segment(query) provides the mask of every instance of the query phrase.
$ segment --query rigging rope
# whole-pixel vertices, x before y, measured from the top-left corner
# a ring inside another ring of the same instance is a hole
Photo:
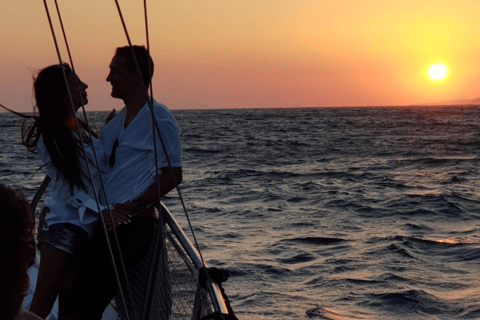
[[[152,84],[150,84],[150,92],[149,107],[152,117],[153,127],[152,129],[157,132],[158,137],[161,143],[162,149],[165,155],[169,168],[170,175],[173,181],[183,208],[190,229],[203,266],[207,268],[192,226],[184,201],[177,182],[173,172],[173,169],[168,155],[165,146],[162,136],[159,129],[158,124],[155,118],[153,107],[153,95]],[[132,43],[128,32],[118,0],[115,0],[117,9],[130,49],[136,70],[142,80],[143,78],[142,73],[138,63],[138,61],[134,52]],[[150,53],[149,46],[149,41],[148,22],[146,0],[144,0],[145,23],[146,27],[147,52]],[[154,136],[154,148],[155,155],[157,154],[156,145]],[[222,312],[219,312],[221,320],[224,320]],[[157,162],[155,164],[158,177],[158,166]],[[208,273],[206,277],[210,280]],[[158,197],[158,201],[160,201],[160,197]],[[218,307],[214,304],[216,309]]]
[[[72,96],[69,87],[61,55],[50,14],[46,0],[43,0],[51,31],[60,65],[62,73],[67,89],[68,94],[76,125],[76,129],[80,136],[81,148],[85,161],[93,192],[105,234],[110,256],[112,261],[116,281],[122,298],[122,302],[125,308],[128,320],[128,312],[125,299],[122,290],[119,276],[108,235],[101,209],[97,191],[94,183],[93,177],[88,159],[83,141],[81,138],[81,129],[77,118]],[[76,75],[67,40],[65,31],[64,30],[60,12],[58,7],[57,0],[55,0],[57,10],[63,33],[72,67],[73,74],[74,72],[76,84],[80,92],[79,84]],[[105,199],[107,201],[103,181],[100,174],[100,179]],[[124,266],[122,258],[121,264],[125,279],[127,278],[125,266]],[[82,107],[87,125],[88,123],[84,106],[83,97],[82,100]],[[97,169],[100,173],[100,169],[95,151],[94,152]],[[111,211],[107,202],[106,203],[111,221],[113,221]],[[114,233],[118,248],[120,248],[116,235],[115,228]],[[89,135],[90,141],[93,141],[90,130]],[[95,149],[92,142],[92,149],[95,150]]]
[[[205,266],[205,263],[202,255],[190,221],[182,195],[178,186],[178,184],[174,176],[172,166],[168,155],[166,151],[164,142],[159,129],[157,122],[155,120],[153,129],[156,130],[158,137],[160,141],[167,161],[169,166],[171,177],[172,177],[182,205],[188,221],[188,223],[198,251],[199,251],[202,262]],[[128,33],[119,4],[118,5],[118,0],[115,0],[121,21],[124,29],[131,52],[136,70],[142,78],[142,73],[138,64],[138,61],[135,54],[133,50],[133,46]],[[151,105],[149,105],[152,114],[152,118],[154,118],[153,109]],[[148,40],[148,34],[147,37]]]
[[[153,86],[150,82],[150,97],[148,97],[148,90],[146,87],[149,108],[152,116],[152,130],[156,131],[169,167],[169,172],[176,188],[192,234],[195,244],[200,256],[203,266],[207,267],[204,260],[189,217],[186,208],[185,204],[176,179],[173,170],[155,115],[153,108]],[[114,268],[114,272],[115,276],[128,320],[128,312],[125,299],[121,287],[120,280],[104,220],[100,210],[100,204],[95,186],[93,182],[93,177],[88,160],[83,142],[81,138],[82,151],[86,161],[87,170],[90,178],[95,197],[97,208],[100,213],[103,228],[105,233],[110,255]],[[142,80],[143,78],[128,32],[118,1],[119,0],[115,0],[117,8],[128,42],[135,67]],[[46,0],[44,0],[44,3],[60,65],[63,64],[55,33]],[[155,133],[153,136],[157,190],[158,201],[160,201],[160,190],[158,160],[156,140]],[[76,76],[75,70],[61,16],[57,1],[55,0],[56,7],[73,72]],[[82,133],[75,113],[73,101],[64,68],[61,68],[64,80],[67,86],[67,90],[75,119],[77,132]],[[147,46],[147,51],[150,57],[150,49],[146,0],[144,0],[145,21]],[[130,299],[132,299],[125,267],[123,261],[123,257],[120,257],[121,262],[122,272],[127,282],[127,289]],[[103,180],[100,175],[101,188],[106,201],[107,206],[111,221],[113,220],[109,204],[106,198],[106,194]],[[94,146],[92,144],[96,167],[100,172],[97,156]],[[82,109],[87,126],[88,122],[82,96]],[[116,232],[114,227],[116,245],[120,248]],[[77,77],[75,77],[76,85],[80,91],[79,81]],[[149,59],[149,75],[151,75],[151,64]],[[92,142],[92,136],[89,130],[89,137]],[[223,319],[223,315],[220,311],[220,318]],[[162,213],[159,218],[162,219]],[[119,251],[121,256],[121,249]]]
[[[161,195],[161,187],[159,179],[158,157],[157,148],[158,150],[155,132],[155,126],[156,120],[153,108],[153,94],[152,63],[151,59],[148,26],[147,4],[145,0],[144,1],[144,10],[146,34],[146,41],[148,57],[148,75],[150,79],[150,95],[148,102],[149,107],[152,118],[152,122],[154,154],[154,159],[156,176],[157,194],[158,201],[160,201]],[[141,320],[149,318],[151,307],[151,302],[153,298],[153,285],[149,285],[146,289],[145,299],[143,305],[142,312],[140,316]],[[160,219],[159,224],[160,228],[157,228],[157,232],[160,233],[161,241],[161,247],[160,254],[162,258],[162,261],[167,261],[166,256],[166,247],[165,238],[163,234],[163,215],[161,210],[158,218]],[[156,272],[152,269],[157,266],[155,259],[152,259],[152,264],[151,264],[147,283],[155,284]],[[158,250],[158,239],[155,243],[154,248]],[[164,265],[162,271],[165,275],[166,271]],[[133,51],[130,42],[130,50]],[[140,71],[141,80],[143,78]],[[169,156],[164,152],[167,157]],[[135,55],[132,56],[136,58]]]
[[[114,227],[113,232],[115,244],[118,249],[121,270],[126,282],[127,292],[129,296],[129,300],[132,301],[130,286],[126,274],[126,270],[116,230]],[[76,73],[67,38],[57,0],[55,0],[55,3],[59,20],[64,38],[65,43],[69,58],[73,73],[76,75]],[[99,175],[100,184],[110,220],[113,221],[113,218],[104,184],[103,177]],[[103,215],[100,213],[102,224],[108,247],[109,247],[111,257],[113,257],[111,246],[104,220]],[[86,125],[89,129],[89,121],[87,115],[86,116],[85,104],[81,95],[81,107]],[[96,168],[100,172],[97,154],[94,144],[92,142],[92,149],[94,156]],[[119,282],[118,280],[118,285],[120,289],[120,294],[124,303],[126,302]],[[78,90],[80,91],[79,79],[75,75],[75,82]],[[118,272],[115,261],[111,260],[116,273]],[[93,142],[91,131],[88,129],[89,140]],[[92,186],[94,186],[93,178],[90,177]],[[94,194],[97,195],[97,194],[94,187]],[[83,147],[83,140],[82,145]],[[97,205],[98,207],[98,200]]]

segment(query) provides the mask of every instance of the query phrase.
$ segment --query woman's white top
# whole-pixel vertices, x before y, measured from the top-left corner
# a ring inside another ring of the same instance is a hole
[[[40,137],[37,146],[37,152],[40,158],[45,165],[47,174],[53,180],[47,197],[44,202],[45,206],[51,211],[47,213],[45,218],[46,226],[43,230],[47,230],[49,226],[59,223],[70,223],[78,226],[82,228],[92,237],[94,229],[98,221],[99,217],[98,212],[107,208],[96,202],[94,192],[87,169],[85,159],[81,151],[80,162],[82,177],[87,190],[80,189],[76,187],[73,188],[73,196],[70,192],[70,187],[68,182],[54,166],[44,144],[42,137]],[[85,150],[92,174],[96,192],[100,193],[100,181],[99,170],[96,168],[92,149],[90,144],[84,143]],[[101,144],[96,144],[96,148],[101,147]],[[96,151],[102,153],[102,150],[95,149]]]

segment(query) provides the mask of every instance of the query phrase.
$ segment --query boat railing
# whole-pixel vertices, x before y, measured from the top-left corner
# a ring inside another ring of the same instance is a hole
[[[203,263],[199,253],[187,236],[165,204],[161,202],[157,207],[158,211],[163,213],[163,217],[174,235],[193,263],[199,272],[203,267],[207,268],[206,263]],[[217,284],[209,279],[206,279],[205,284],[215,311],[225,314],[229,313],[223,296]]]

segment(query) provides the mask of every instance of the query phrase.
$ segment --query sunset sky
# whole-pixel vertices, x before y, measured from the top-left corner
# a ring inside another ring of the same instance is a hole
[[[172,109],[355,106],[405,105],[459,99],[473,99],[480,96],[480,2],[476,0],[436,1],[412,0],[313,0],[202,0],[152,1],[148,1],[152,56],[155,62],[154,98]],[[32,75],[38,69],[58,62],[43,3],[39,0],[4,1],[0,15],[0,103],[19,111],[32,111]],[[89,103],[86,110],[105,110],[123,107],[123,101],[110,97],[110,84],[105,81],[110,61],[116,47],[127,44],[113,0],[58,0],[77,72],[82,80],[88,84]],[[136,44],[145,44],[143,1],[120,0],[132,41]],[[447,77],[435,82],[427,76],[427,68],[434,63],[441,63],[448,67]],[[47,1],[54,15],[54,1]],[[67,53],[62,50],[63,61],[67,61]],[[56,22],[57,38],[61,29]]]

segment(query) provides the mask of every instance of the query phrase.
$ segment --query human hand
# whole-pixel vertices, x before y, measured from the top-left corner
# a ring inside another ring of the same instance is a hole
[[[104,210],[102,213],[107,229],[110,230],[117,227],[122,224],[127,224],[131,222],[130,218],[132,217],[132,213],[134,212],[132,204],[129,202],[122,204],[114,204],[113,207],[115,207],[111,211],[111,215],[113,219],[113,223],[110,218],[110,214],[109,214],[108,210]]]
[[[106,118],[105,120],[105,124],[106,124],[113,119],[116,114],[116,111],[114,107],[113,109],[110,113]]]

